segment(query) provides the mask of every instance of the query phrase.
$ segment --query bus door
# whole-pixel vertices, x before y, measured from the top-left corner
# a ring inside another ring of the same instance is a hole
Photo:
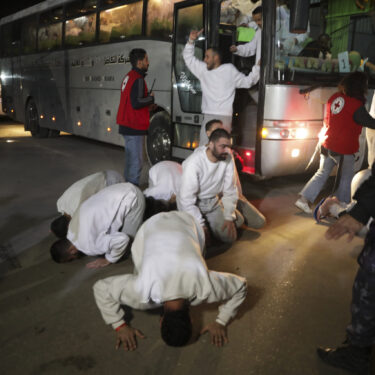
[[[194,76],[187,67],[184,62],[182,54],[184,48],[187,42],[191,30],[195,29],[198,30],[205,28],[205,6],[203,1],[183,1],[175,4],[174,11],[174,26],[172,82],[173,86],[172,99],[172,126],[173,130],[172,139],[172,158],[177,159],[184,159],[189,156],[194,149],[199,145],[199,139],[200,129],[203,118],[201,111],[202,94],[199,79]],[[203,60],[206,44],[205,31],[195,43],[195,55],[199,60]]]

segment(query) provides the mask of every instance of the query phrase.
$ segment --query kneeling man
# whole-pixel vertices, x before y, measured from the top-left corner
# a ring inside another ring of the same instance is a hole
[[[99,268],[118,261],[124,254],[130,240],[133,239],[138,229],[142,222],[145,209],[145,199],[139,188],[130,183],[119,183],[105,188],[100,191],[83,202],[73,215],[68,227],[67,237],[59,240],[54,243],[51,248],[51,255],[54,260],[59,263],[69,262],[79,257],[81,253],[92,256],[104,255],[105,256],[87,264],[88,268]]]
[[[106,323],[111,325],[117,332],[117,348],[122,344],[125,350],[134,350],[136,346],[136,336],[143,338],[143,333],[130,326],[120,305],[126,305],[136,309],[144,310],[163,307],[164,312],[161,322],[161,336],[168,345],[175,346],[185,346],[191,338],[192,327],[189,311],[189,305],[195,306],[205,302],[209,303],[225,301],[219,308],[219,313],[215,321],[203,329],[202,333],[208,331],[211,335],[213,344],[220,346],[227,342],[226,325],[236,314],[238,308],[245,298],[246,294],[246,279],[235,275],[208,270],[202,255],[204,247],[204,233],[201,227],[191,215],[185,212],[172,211],[170,212],[157,214],[145,222],[139,230],[132,245],[131,253],[134,264],[134,270],[133,274],[110,277],[99,281],[94,285],[94,294],[96,302]]]

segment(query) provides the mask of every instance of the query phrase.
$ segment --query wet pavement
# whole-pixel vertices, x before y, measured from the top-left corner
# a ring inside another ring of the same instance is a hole
[[[193,321],[196,340],[185,348],[169,348],[162,342],[159,332],[159,317],[156,313],[133,311],[132,325],[142,331],[147,337],[139,342],[138,350],[130,353],[115,349],[115,333],[105,325],[95,304],[91,288],[96,280],[113,275],[132,272],[131,259],[95,271],[84,267],[90,258],[84,258],[69,264],[56,264],[50,259],[49,248],[55,239],[49,232],[49,224],[56,215],[56,200],[69,185],[87,175],[103,169],[115,169],[121,173],[123,166],[123,148],[68,135],[47,139],[36,139],[23,132],[23,125],[15,124],[5,118],[0,118],[0,165],[2,173],[0,188],[0,374],[191,374],[238,374],[275,375],[346,374],[322,364],[316,356],[316,347],[320,345],[338,345],[343,341],[348,320],[352,285],[357,267],[355,259],[364,240],[357,238],[348,244],[345,239],[334,242],[325,240],[324,233],[327,227],[316,224],[312,218],[299,212],[293,204],[308,176],[292,176],[256,182],[249,178],[243,178],[243,192],[265,215],[268,222],[266,227],[260,230],[243,229],[238,241],[229,249],[206,260],[210,269],[236,273],[247,278],[249,285],[248,296],[235,320],[228,327],[230,343],[221,349],[212,346],[208,336],[197,337],[203,325],[216,318],[217,305],[203,305],[192,309]],[[141,181],[146,183],[147,167]]]

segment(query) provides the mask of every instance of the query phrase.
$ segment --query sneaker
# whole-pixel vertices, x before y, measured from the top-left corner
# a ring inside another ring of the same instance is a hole
[[[345,345],[335,349],[329,348],[318,348],[317,351],[318,356],[326,363],[332,366],[341,368],[357,374],[368,374],[369,368],[369,360],[371,348],[365,347],[358,347],[351,345]]]
[[[295,202],[295,206],[297,207],[307,214],[311,214],[312,212],[312,210],[309,205],[306,201],[302,200],[302,198],[300,198]]]

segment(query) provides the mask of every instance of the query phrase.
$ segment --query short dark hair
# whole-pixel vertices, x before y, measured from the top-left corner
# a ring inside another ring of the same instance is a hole
[[[221,50],[219,48],[215,47],[211,47],[208,49],[211,49],[213,53],[213,54],[218,55],[220,62],[224,61],[223,60],[223,54]]]
[[[167,345],[177,347],[185,346],[191,338],[192,334],[192,325],[188,307],[187,306],[182,309],[174,311],[165,311],[163,317],[161,328],[161,334],[162,338]]]
[[[135,48],[130,51],[129,56],[130,62],[133,68],[136,67],[138,61],[142,60],[146,57],[144,56],[148,53],[143,49],[139,48]]]
[[[172,211],[177,209],[176,203],[171,203],[167,201],[163,200],[158,200],[151,196],[147,197],[145,197],[145,209],[143,219],[143,221],[145,221],[151,217],[159,213],[164,212]]]
[[[214,142],[221,138],[225,138],[230,140],[231,138],[230,134],[226,130],[222,128],[217,128],[219,129],[214,130],[211,134],[209,138],[209,142]]]
[[[262,6],[259,6],[257,7],[253,10],[252,15],[256,14],[260,14],[264,13],[262,11]]]
[[[64,263],[68,261],[69,259],[70,254],[69,254],[68,250],[72,244],[71,243],[67,238],[62,238],[53,243],[50,249],[51,256],[54,261],[58,263]]]
[[[206,132],[210,131],[213,125],[213,124],[218,123],[222,124],[224,123],[220,120],[218,119],[214,119],[209,121],[208,121],[205,126],[205,130]]]
[[[356,71],[347,75],[340,81],[339,86],[339,90],[343,93],[349,96],[357,99],[363,102],[366,100],[365,96],[367,91],[368,79],[367,75],[363,72]]]
[[[50,228],[51,232],[60,239],[66,237],[68,229],[69,222],[70,220],[67,216],[63,215],[59,216],[59,217],[52,221]]]

